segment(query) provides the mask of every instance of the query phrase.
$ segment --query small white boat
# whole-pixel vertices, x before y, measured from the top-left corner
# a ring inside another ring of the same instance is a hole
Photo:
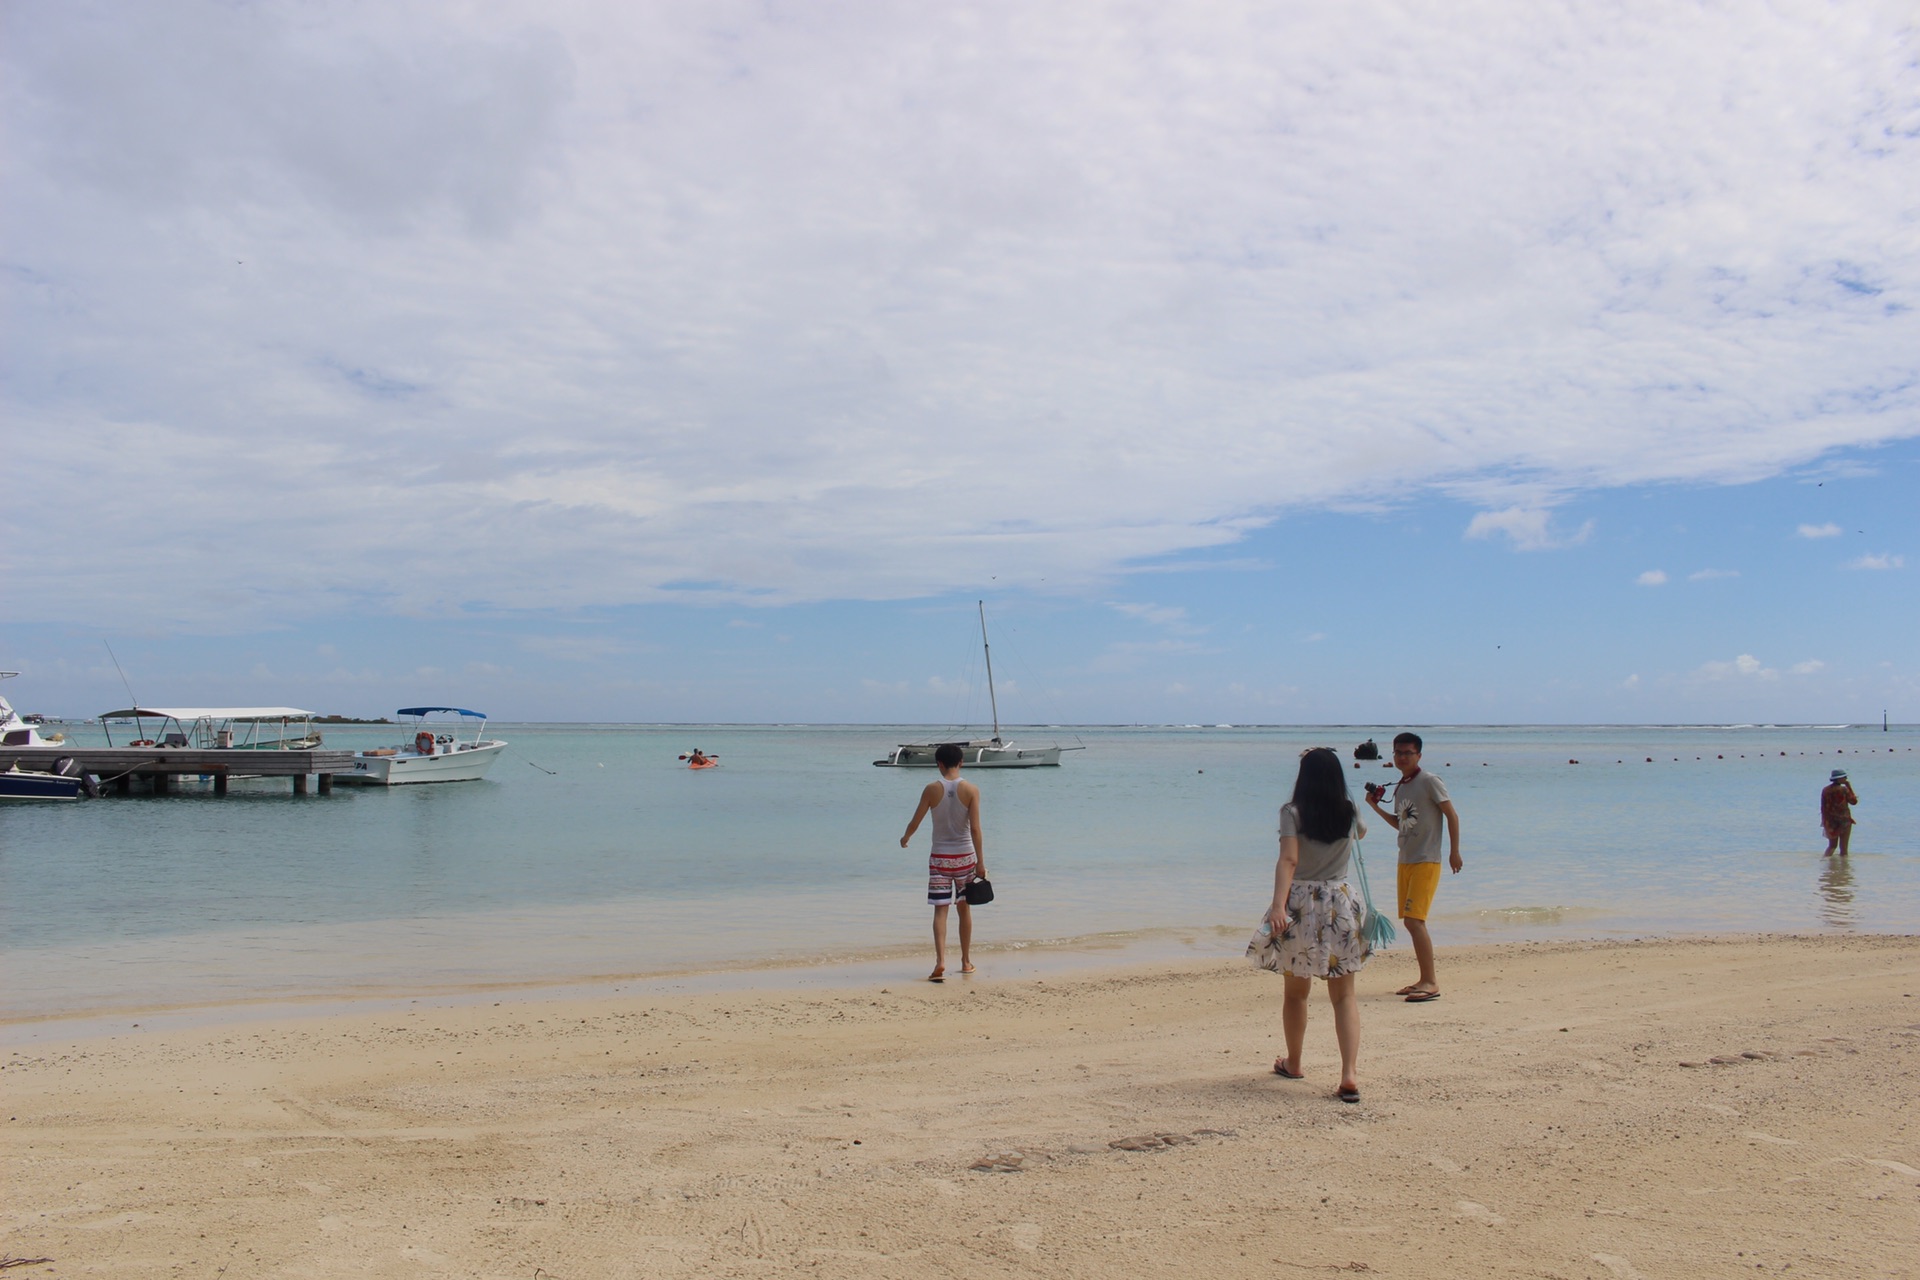
[[[994,723],[992,738],[953,741],[961,748],[963,767],[986,768],[1025,768],[1060,765],[1062,751],[1083,749],[1078,747],[1022,747],[1001,738],[992,673],[991,658],[984,617],[984,605],[981,601],[978,606],[989,699]],[[885,758],[872,761],[876,767],[936,768],[935,752],[947,742],[924,742],[899,745]]]
[[[336,776],[336,782],[386,786],[421,783],[449,782],[481,779],[508,743],[503,740],[482,738],[487,716],[475,711],[449,707],[418,707],[401,709],[395,714],[413,719],[418,729],[412,741],[395,747],[357,752],[353,773]],[[479,720],[471,739],[462,741],[457,731],[459,724],[428,723],[426,717],[436,714],[450,714]]]

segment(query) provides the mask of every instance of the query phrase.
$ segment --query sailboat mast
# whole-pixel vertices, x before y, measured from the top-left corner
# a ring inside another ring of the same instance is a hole
[[[993,718],[993,738],[996,743],[1000,738],[1000,728],[997,716],[997,699],[995,695],[991,665],[990,647],[984,617],[984,601],[977,601],[981,628],[986,671],[989,687],[990,706]]]

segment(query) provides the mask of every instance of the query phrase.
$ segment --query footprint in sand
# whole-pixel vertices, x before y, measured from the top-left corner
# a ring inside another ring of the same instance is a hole
[[[1071,1155],[1096,1155],[1109,1150],[1127,1152],[1157,1152],[1191,1144],[1206,1138],[1226,1139],[1236,1137],[1237,1131],[1207,1128],[1186,1133],[1162,1132],[1130,1136],[1109,1141],[1103,1147],[1085,1141],[1068,1144],[1067,1153]],[[994,1173],[1022,1172],[1037,1163],[1050,1162],[1056,1158],[1050,1151],[1029,1147],[1022,1149],[989,1153],[968,1166],[971,1171]]]
[[[1028,1153],[1021,1151],[1005,1151],[987,1155],[968,1166],[971,1170],[981,1172],[1015,1173],[1023,1171]]]
[[[1504,1225],[1506,1220],[1483,1205],[1472,1201],[1462,1200],[1457,1202],[1454,1210],[1457,1217],[1479,1221],[1492,1226]]]
[[[1599,1253],[1593,1253],[1592,1259],[1608,1269],[1613,1275],[1624,1280],[1644,1280],[1642,1274],[1623,1256]]]
[[[1165,1150],[1173,1146],[1189,1144],[1194,1140],[1189,1136],[1184,1134],[1170,1133],[1156,1133],[1123,1138],[1110,1141],[1107,1145],[1114,1150],[1136,1152]]]
[[[1458,1174],[1464,1171],[1461,1166],[1443,1156],[1428,1156],[1428,1163],[1433,1167],[1445,1173],[1452,1174]]]
[[[1712,1056],[1704,1060],[1680,1060],[1679,1065],[1684,1068],[1701,1068],[1709,1066],[1737,1066],[1755,1062],[1776,1061],[1781,1055],[1772,1051],[1756,1050],[1748,1050],[1735,1054],[1731,1053]]]
[[[1801,1144],[1796,1140],[1775,1136],[1758,1131],[1748,1131],[1742,1136],[1752,1141],[1784,1146],[1796,1146]]]

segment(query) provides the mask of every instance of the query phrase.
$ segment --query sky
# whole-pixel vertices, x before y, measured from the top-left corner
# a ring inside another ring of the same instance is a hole
[[[986,600],[1003,717],[1023,723],[1332,723],[1920,721],[1920,518],[1920,21],[1905,3],[1250,4],[491,3],[9,0],[0,10],[0,664],[16,706],[78,717],[125,703],[124,676],[145,703],[284,703],[360,715],[436,700],[529,720],[962,723],[982,714],[975,601]]]

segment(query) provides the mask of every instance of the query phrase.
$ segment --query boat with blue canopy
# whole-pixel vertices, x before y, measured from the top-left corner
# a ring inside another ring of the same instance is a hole
[[[395,714],[408,719],[417,729],[411,741],[392,747],[357,752],[353,772],[337,776],[336,782],[386,786],[420,783],[465,781],[481,779],[508,743],[503,740],[483,738],[487,718],[484,713],[462,708],[438,706],[400,708]],[[461,735],[467,720],[478,721],[469,740]],[[460,717],[451,721],[431,719],[437,716]]]

